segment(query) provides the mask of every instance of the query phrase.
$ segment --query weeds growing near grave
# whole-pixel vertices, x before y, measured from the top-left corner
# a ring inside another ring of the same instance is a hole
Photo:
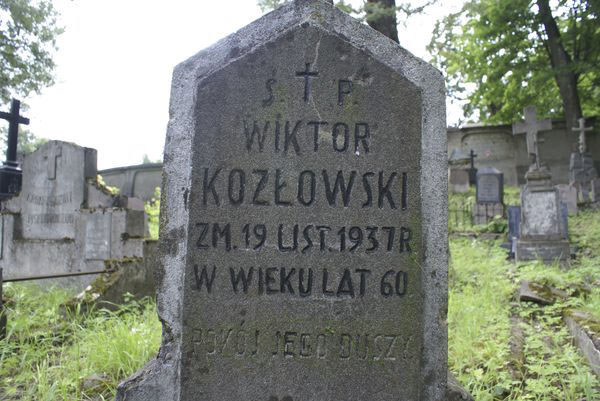
[[[600,399],[600,382],[571,343],[571,336],[563,321],[563,313],[571,309],[581,309],[598,316],[600,310],[600,212],[586,211],[570,219],[571,241],[579,248],[578,259],[572,262],[568,269],[557,265],[549,266],[536,262],[515,264],[505,259],[506,253],[498,246],[500,242],[468,239],[454,239],[450,240],[451,250],[449,313],[449,366],[459,380],[471,393],[477,401],[516,400],[570,401]],[[528,280],[551,286],[560,292],[552,306],[542,306],[516,300],[515,294],[522,280]],[[521,331],[523,341],[517,341],[522,351],[511,353],[510,342],[515,343],[516,332]]]
[[[157,240],[159,233],[159,222],[160,206],[161,192],[160,187],[157,187],[154,193],[154,197],[150,201],[145,204],[145,211],[148,217],[148,221],[150,236],[151,239]]]
[[[118,382],[132,374],[157,353],[161,331],[154,304],[150,301],[130,302],[115,312],[103,310],[93,311],[84,315],[76,312],[63,317],[59,312],[60,305],[70,299],[71,294],[59,289],[41,291],[38,286],[5,285],[5,294],[7,298],[8,324],[7,338],[0,341],[0,399],[4,401],[105,400],[113,399]]]

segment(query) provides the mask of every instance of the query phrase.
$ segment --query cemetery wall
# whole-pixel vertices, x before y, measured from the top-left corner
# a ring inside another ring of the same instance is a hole
[[[102,170],[98,172],[103,178],[106,184],[120,189],[120,194],[148,201],[154,197],[155,189],[161,186],[163,163],[151,163],[149,164],[133,165]]]
[[[467,154],[472,148],[477,155],[475,162],[475,168],[488,167],[494,167],[504,173],[505,185],[514,186],[524,184],[524,176],[530,164],[526,148],[525,135],[512,136],[512,125],[495,125],[491,126],[473,125],[467,125],[460,128],[448,128],[448,155],[456,148],[462,148]],[[564,121],[558,120],[552,120],[554,130],[539,133],[540,143],[540,158],[550,169],[554,183],[559,184],[565,184],[569,182],[569,164],[571,152],[576,149],[578,138],[577,134],[566,129]],[[588,149],[594,159],[597,169],[600,168],[600,136],[596,133],[600,131],[597,127],[594,133],[588,134],[587,139]],[[597,125],[593,120],[589,125]]]
[[[512,125],[494,125],[490,126],[476,125],[467,125],[460,128],[448,128],[448,156],[455,149],[461,147],[468,153],[472,148],[478,156],[475,160],[476,167],[494,167],[501,171],[504,175],[506,185],[513,186],[524,184],[524,176],[529,166],[524,135],[512,136]],[[155,189],[161,186],[162,176],[162,163],[152,163],[119,167],[98,171],[106,183],[111,186],[119,188],[121,194],[138,198],[147,201],[153,198]],[[540,133],[540,138],[547,141],[540,144],[540,151],[544,161],[549,165],[555,184],[565,184],[569,182],[569,161],[570,155],[577,143],[577,134],[566,131],[563,121],[553,120],[554,130]],[[596,168],[600,171],[600,135],[588,134],[587,141],[589,150],[596,163]]]

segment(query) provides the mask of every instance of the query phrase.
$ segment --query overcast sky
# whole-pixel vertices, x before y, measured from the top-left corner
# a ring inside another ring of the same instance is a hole
[[[168,116],[168,103],[172,69],[178,63],[261,16],[255,0],[204,1],[175,0],[54,0],[55,7],[61,12],[61,23],[66,32],[59,37],[55,60],[57,64],[55,85],[24,100],[30,107],[26,116],[31,119],[30,130],[40,137],[74,142],[80,145],[97,149],[100,169],[141,163],[145,153],[154,161],[161,159]],[[403,46],[419,57],[428,60],[425,48],[430,39],[435,20],[460,6],[461,0],[454,0],[430,9],[426,15],[413,17],[405,30],[401,25],[400,41]],[[461,114],[456,107],[449,107],[448,123],[456,123]]]

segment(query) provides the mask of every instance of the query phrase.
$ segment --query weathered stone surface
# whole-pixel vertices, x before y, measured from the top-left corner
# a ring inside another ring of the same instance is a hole
[[[165,335],[158,359],[118,389],[118,400],[332,400],[444,400],[446,395],[447,335],[445,322],[447,303],[447,184],[443,78],[439,73],[388,39],[320,0],[305,0],[288,4],[176,67],[172,88],[171,115],[165,148],[165,180],[161,217],[161,265],[158,304]],[[392,230],[396,237],[388,243]]]
[[[479,225],[486,224],[490,222],[495,218],[499,216],[502,217],[504,216],[504,205],[501,203],[475,203],[472,208],[472,216],[473,224]]]
[[[556,186],[559,192],[560,201],[566,205],[568,210],[568,215],[576,215],[578,210],[577,201],[577,190],[574,186],[567,184],[560,184]]]
[[[565,312],[564,319],[570,330],[576,345],[587,360],[593,372],[600,377],[600,320],[584,312],[578,311],[569,311]]]
[[[477,203],[496,203],[503,204],[503,192],[504,184],[503,174],[497,169],[490,167],[479,168],[477,173],[476,198]]]
[[[540,169],[532,168],[527,174],[527,183],[521,194],[521,213],[520,234],[516,249],[516,260],[522,261],[539,259],[547,263],[551,263],[557,260],[563,261],[570,259],[570,249],[569,242],[565,238],[566,229],[564,216],[567,214],[563,212],[558,189],[551,184],[551,177],[549,171],[544,168]]]
[[[455,169],[451,168],[449,172],[449,182],[451,191],[457,193],[464,193],[468,192],[470,187],[469,176],[469,171],[465,169]]]
[[[24,157],[23,187],[21,193],[3,202],[1,213],[0,267],[4,268],[6,278],[25,277],[102,270],[106,259],[142,256],[143,238],[147,230],[144,213],[140,208],[139,202],[123,196],[111,194],[96,178],[96,150],[61,141],[50,141],[38,150]],[[83,289],[95,277],[91,276],[51,280],[53,284]],[[136,210],[126,209],[130,205],[136,206]]]
[[[526,281],[522,281],[520,286],[519,293],[519,301],[526,302],[532,302],[537,303],[541,305],[549,305],[554,304],[555,300],[550,291],[547,287],[539,284]]]
[[[26,239],[74,239],[76,234],[77,214],[85,200],[86,179],[84,166],[89,163],[85,157],[94,157],[95,151],[65,142],[51,141],[42,146],[39,150],[26,157],[23,164],[23,185],[21,195],[21,217],[22,237]]]
[[[65,305],[66,308],[71,308],[80,304],[80,310],[85,310],[88,306],[93,304],[99,308],[113,309],[122,304],[129,298],[138,299],[156,296],[156,272],[158,268],[158,242],[149,240],[144,243],[143,253],[144,257],[113,260],[105,260],[105,266],[107,270],[114,270],[114,272],[98,275],[88,287]]]

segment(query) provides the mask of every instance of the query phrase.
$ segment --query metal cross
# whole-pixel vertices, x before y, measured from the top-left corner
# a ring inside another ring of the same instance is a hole
[[[580,154],[584,154],[587,150],[585,133],[593,130],[593,127],[585,127],[585,118],[579,118],[579,125],[578,127],[574,127],[573,126],[572,131],[577,132],[579,132],[579,150]]]
[[[311,78],[316,77],[320,74],[316,71],[310,71],[310,69],[311,63],[306,63],[305,67],[305,71],[296,72],[296,77],[303,77],[305,81],[304,100],[306,102],[308,102],[310,96],[311,86]]]
[[[471,169],[474,169],[474,159],[478,156],[471,148],[470,152],[469,156],[470,156]]]
[[[58,147],[54,148],[51,156],[49,156],[48,165],[48,180],[52,180],[56,179],[56,174],[58,162],[58,158],[63,156],[62,155],[62,147]]]
[[[540,168],[539,152],[538,143],[538,132],[552,129],[552,123],[550,119],[538,121],[537,119],[537,115],[535,106],[529,106],[524,109],[525,121],[513,124],[513,135],[521,134],[525,133],[526,135],[527,148],[528,154],[534,158],[534,162],[537,168]]]
[[[16,164],[17,158],[18,125],[21,124],[28,125],[30,121],[27,118],[20,116],[20,101],[12,98],[10,113],[0,112],[0,119],[4,119],[9,122],[8,141],[7,158],[7,162],[11,162]]]

